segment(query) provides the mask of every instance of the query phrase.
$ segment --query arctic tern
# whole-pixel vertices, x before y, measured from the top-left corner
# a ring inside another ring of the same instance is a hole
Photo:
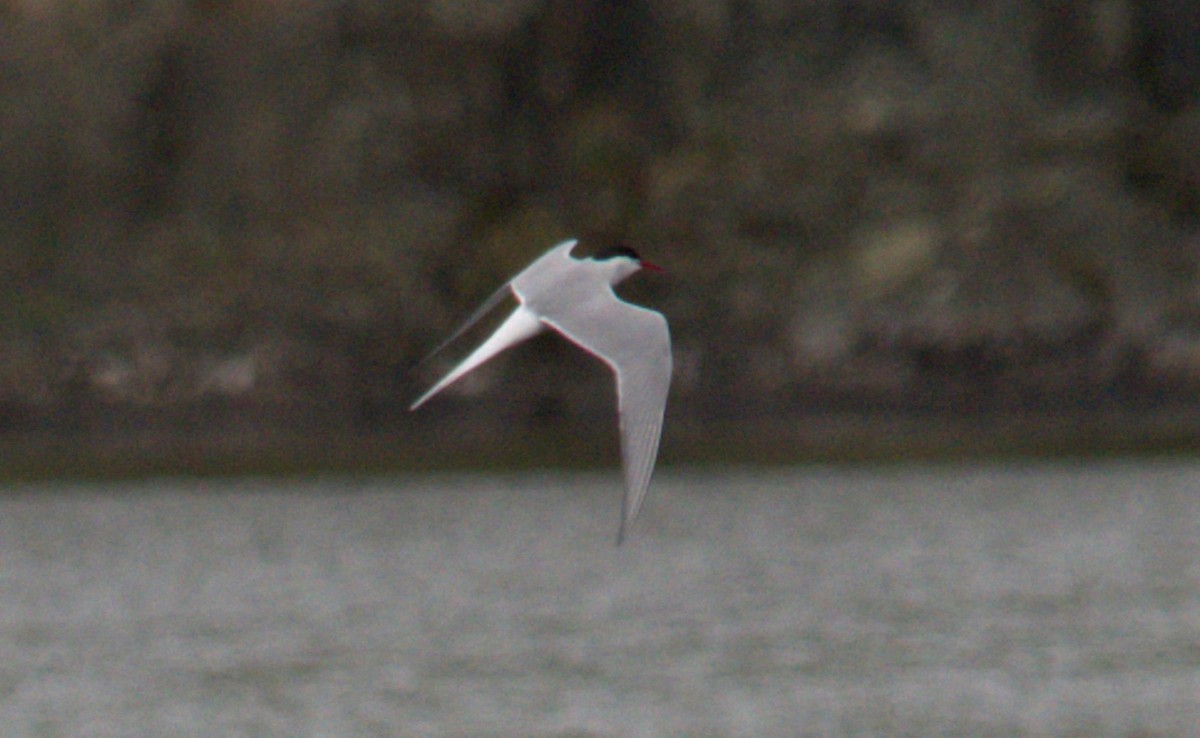
[[[581,259],[570,256],[578,241],[571,239],[555,246],[506,283],[433,353],[437,353],[476,323],[511,292],[520,304],[487,340],[410,406],[414,411],[432,397],[497,354],[544,331],[548,327],[605,362],[615,372],[625,489],[617,541],[620,545],[641,508],[655,464],[672,370],[672,355],[668,323],[662,314],[621,300],[611,288],[641,269],[662,272],[661,268],[642,259],[631,247],[621,244]]]

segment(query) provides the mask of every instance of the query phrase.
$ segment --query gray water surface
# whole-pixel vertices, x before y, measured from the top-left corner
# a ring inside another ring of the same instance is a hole
[[[187,481],[7,487],[0,499],[0,736],[323,736],[1196,736],[1200,707],[1200,463],[1173,462],[749,471],[704,469],[660,474],[630,542],[614,548],[620,486],[617,473],[406,477],[366,479]]]

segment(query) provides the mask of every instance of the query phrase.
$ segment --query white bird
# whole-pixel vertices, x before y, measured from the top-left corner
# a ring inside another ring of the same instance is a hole
[[[520,304],[498,329],[471,354],[410,406],[414,411],[434,395],[502,351],[543,332],[548,326],[603,361],[615,372],[625,489],[617,541],[620,545],[643,503],[655,463],[672,369],[672,356],[668,323],[662,314],[621,300],[613,291],[613,286],[643,268],[660,272],[662,268],[645,261],[631,248],[621,245],[606,249],[589,258],[577,259],[569,255],[578,242],[572,239],[555,246],[504,285],[432,353],[437,353],[495,307],[510,290]]]

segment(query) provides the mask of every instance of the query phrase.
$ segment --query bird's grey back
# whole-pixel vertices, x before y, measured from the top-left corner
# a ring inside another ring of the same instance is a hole
[[[568,311],[573,312],[582,309],[590,299],[602,299],[609,290],[604,274],[588,267],[586,262],[571,257],[570,253],[577,242],[571,239],[550,250],[512,280],[511,285],[513,291],[521,302],[539,316],[559,314]]]

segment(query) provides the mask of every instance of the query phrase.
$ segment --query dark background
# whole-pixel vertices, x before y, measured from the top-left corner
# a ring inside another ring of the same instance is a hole
[[[406,405],[477,338],[414,370],[417,361],[498,285],[555,242],[576,235],[592,246],[624,238],[670,274],[635,276],[621,292],[668,315],[674,333],[677,369],[664,444],[668,458],[792,460],[823,455],[1189,449],[1200,445],[1200,3],[1121,0],[1034,2],[655,0],[600,2],[167,1],[7,2],[0,7],[0,442],[16,470],[57,473],[68,462],[209,468],[512,462],[613,456],[615,437],[611,380],[601,366],[557,341],[538,339],[412,416]]]

